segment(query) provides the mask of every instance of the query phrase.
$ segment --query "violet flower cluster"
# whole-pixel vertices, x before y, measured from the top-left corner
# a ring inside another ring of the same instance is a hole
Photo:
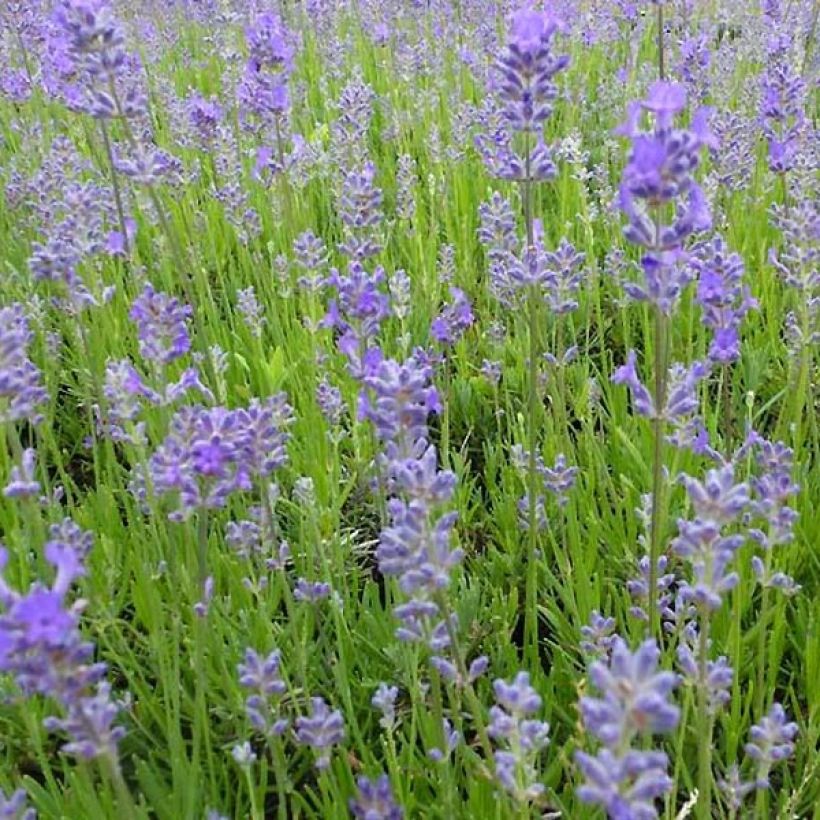
[[[426,643],[434,654],[433,664],[445,678],[456,681],[460,678],[456,665],[441,654],[450,646],[454,623],[440,611],[440,595],[449,587],[451,571],[462,561],[463,551],[451,545],[457,513],[441,511],[452,500],[456,479],[452,472],[438,469],[436,449],[429,442],[427,420],[430,413],[438,410],[438,394],[431,384],[432,366],[415,356],[402,363],[387,359],[363,383],[369,394],[363,395],[359,414],[373,423],[384,448],[382,477],[391,496],[388,505],[389,523],[382,531],[376,553],[380,571],[385,575],[398,577],[400,589],[409,600],[396,606],[393,613],[401,623],[396,633],[399,640]],[[486,660],[482,658],[475,660],[468,673],[471,679],[486,670]]]
[[[645,279],[643,284],[627,282],[623,286],[632,299],[648,302],[667,315],[672,313],[681,293],[691,276],[682,250],[683,242],[694,232],[706,230],[711,226],[711,216],[702,190],[692,176],[699,163],[701,148],[715,146],[715,140],[708,127],[709,109],[702,108],[695,112],[689,129],[674,128],[674,120],[685,108],[687,95],[682,85],[660,81],[653,84],[646,99],[629,105],[626,121],[616,131],[633,142],[620,187],[619,203],[629,222],[624,231],[627,239],[645,249],[642,265]],[[654,116],[654,129],[646,133],[638,128],[644,110]],[[663,215],[674,210],[674,220],[665,224]]]
[[[36,820],[37,814],[35,810],[26,806],[27,800],[27,795],[24,789],[19,789],[7,796],[0,788],[0,816],[6,820]]]
[[[9,306],[0,308],[0,423],[13,422],[25,420],[36,423],[42,419],[40,408],[50,398],[44,386],[41,371],[29,358],[29,351],[34,335],[30,328],[23,306],[17,302]]]
[[[289,723],[287,719],[280,716],[277,702],[286,691],[287,687],[281,676],[281,653],[276,649],[266,657],[261,656],[251,648],[247,648],[243,661],[237,667],[240,685],[250,692],[245,700],[245,709],[249,720],[254,729],[268,738],[280,736],[287,730]]]
[[[289,109],[288,83],[295,54],[291,33],[287,31],[281,19],[274,13],[266,12],[257,15],[245,30],[248,57],[238,91],[241,112],[245,115],[250,114],[258,118],[266,125],[279,120]]]
[[[51,698],[61,706],[62,715],[46,718],[46,729],[67,734],[69,739],[63,748],[66,753],[85,759],[105,757],[115,763],[118,759],[118,744],[126,731],[115,723],[123,705],[112,698],[110,686],[105,680],[106,666],[93,660],[94,645],[84,640],[78,625],[84,601],[68,602],[69,594],[76,581],[85,574],[85,558],[90,540],[76,527],[57,526],[44,550],[46,560],[56,571],[51,587],[36,581],[25,594],[12,590],[1,575],[8,562],[8,550],[0,548],[0,671],[11,675],[26,697],[41,695]]]
[[[542,700],[530,683],[528,672],[519,672],[511,683],[496,679],[493,686],[497,703],[490,709],[489,735],[501,746],[495,752],[496,777],[503,787],[517,802],[526,803],[537,799],[545,792],[545,786],[537,781],[536,763],[539,755],[549,742],[549,724],[533,717],[541,710]]]
[[[401,807],[397,804],[393,795],[389,777],[383,773],[378,779],[372,780],[366,777],[360,777],[357,781],[357,796],[349,801],[349,806],[352,816],[358,820],[403,820],[404,813]]]
[[[187,325],[193,309],[168,294],[156,291],[151,284],[146,284],[141,295],[133,302],[129,316],[137,327],[139,350],[150,376],[143,375],[129,359],[112,360],[107,363],[103,389],[108,414],[103,426],[113,439],[142,446],[146,443],[145,424],[140,418],[145,406],[169,406],[182,398],[190,391],[196,391],[206,400],[212,402],[215,396],[203,383],[196,366],[187,367],[172,381],[169,368],[188,354],[192,346]]]
[[[359,262],[350,262],[346,275],[334,268],[325,282],[326,286],[335,290],[335,297],[329,301],[327,313],[322,322],[322,326],[338,331],[337,347],[348,358],[348,368],[353,377],[360,380],[373,373],[383,357],[380,348],[374,343],[384,320],[390,316],[390,297],[381,289],[385,282],[384,268],[377,267],[373,273],[368,272]]]
[[[77,112],[87,114],[97,119],[108,120],[118,117],[139,117],[147,111],[146,97],[132,79],[136,72],[131,72],[122,27],[114,17],[109,3],[102,0],[60,0],[55,9],[54,21],[63,39],[66,54],[73,64],[74,82],[63,87],[63,95],[67,106]]]
[[[535,468],[542,487],[556,498],[559,508],[565,507],[569,500],[568,493],[574,488],[579,471],[577,467],[568,465],[565,454],[558,454],[552,468],[546,465],[540,453],[535,454]],[[510,456],[511,463],[519,470],[525,480],[529,462],[529,453],[520,445],[512,445]],[[535,498],[536,510],[536,526],[539,531],[547,528],[547,519],[544,495],[540,494]],[[529,526],[529,492],[525,493],[518,503],[520,525],[525,528]]]
[[[478,138],[477,145],[486,163],[494,175],[506,179],[530,182],[551,179],[557,173],[550,152],[542,137],[543,124],[552,112],[552,104],[558,96],[558,89],[554,81],[555,75],[567,67],[569,59],[566,55],[556,56],[553,52],[553,38],[562,25],[547,13],[526,7],[519,10],[513,15],[505,49],[497,60],[494,86],[506,125],[515,133],[524,134],[525,149],[522,155],[517,152],[512,136],[502,129],[491,138],[486,134]],[[535,145],[530,144],[535,136]]]
[[[746,797],[755,790],[768,790],[770,786],[770,775],[772,768],[786,760],[794,754],[794,742],[799,730],[796,723],[789,721],[785,710],[780,703],[774,702],[769,711],[760,721],[751,728],[748,741],[743,748],[753,768],[753,776],[751,780],[744,780],[739,766],[734,763],[729,769],[726,777],[719,781],[718,785],[730,810],[735,813],[741,810]]]
[[[149,470],[153,488],[158,495],[174,495],[178,504],[169,517],[176,521],[187,520],[195,511],[223,508],[232,493],[251,490],[256,482],[266,478],[287,461],[286,445],[289,438],[288,427],[292,421],[292,411],[283,393],[264,400],[253,399],[247,408],[230,410],[220,406],[209,408],[198,406],[183,406],[171,420],[168,435],[149,460]]]
[[[668,733],[675,729],[679,720],[679,709],[667,700],[678,682],[672,672],[657,671],[661,652],[653,639],[647,640],[633,653],[622,639],[613,639],[610,658],[592,662],[589,671],[590,680],[599,693],[599,697],[583,696],[579,705],[585,729],[603,745],[595,755],[578,750],[574,758],[586,781],[576,792],[582,802],[602,807],[611,818],[653,818],[658,816],[655,801],[671,790],[673,781],[667,774],[668,757],[662,752],[647,749],[638,742],[657,733]]]
[[[697,277],[696,301],[700,305],[702,321],[713,333],[708,352],[709,361],[717,365],[726,365],[738,361],[740,357],[740,337],[739,330],[744,317],[752,310],[757,309],[758,305],[744,281],[744,263],[739,254],[731,252],[720,235],[716,234],[710,241],[699,244],[693,248],[690,263]]]
[[[306,716],[301,716],[296,719],[296,738],[297,742],[314,750],[316,756],[315,765],[320,771],[330,767],[330,755],[333,747],[343,742],[345,737],[345,727],[343,717],[339,710],[331,710],[325,700],[320,697],[312,697],[311,702],[311,713]]]

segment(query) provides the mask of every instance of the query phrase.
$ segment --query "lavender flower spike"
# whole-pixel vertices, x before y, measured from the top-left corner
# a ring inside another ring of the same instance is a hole
[[[320,697],[313,697],[311,701],[311,716],[301,716],[296,719],[296,738],[298,743],[309,746],[315,750],[317,754],[315,765],[317,769],[322,770],[328,768],[330,764],[330,749],[344,741],[345,733],[344,721],[341,712],[337,710],[331,711],[324,699]]]

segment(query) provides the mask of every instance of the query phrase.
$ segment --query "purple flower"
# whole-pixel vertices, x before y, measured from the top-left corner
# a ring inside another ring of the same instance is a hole
[[[684,631],[682,639],[677,648],[677,659],[684,677],[689,683],[698,686],[704,686],[708,697],[708,706],[710,713],[714,714],[731,700],[731,688],[734,678],[734,672],[726,656],[720,656],[715,660],[707,659],[705,680],[701,680],[702,676],[700,666],[698,634],[696,629],[692,628]]]
[[[536,764],[538,755],[548,743],[549,724],[531,717],[541,709],[541,698],[530,684],[528,672],[519,672],[510,684],[500,679],[494,682],[496,704],[490,710],[489,736],[504,746],[495,751],[496,776],[504,789],[511,793],[516,800],[524,802],[536,799],[544,792],[545,787],[537,781]]]
[[[35,809],[26,808],[27,795],[24,789],[19,789],[12,793],[11,792],[7,798],[5,792],[0,788],[0,816],[6,820],[36,820],[37,816]]]
[[[537,11],[525,6],[513,15],[506,51],[497,59],[497,78],[500,99],[505,103],[504,115],[515,130],[533,131],[547,119],[552,110],[552,104],[559,91],[553,80],[554,76],[568,65],[570,59],[566,56],[556,57],[552,52],[552,39],[560,24],[544,12]]]
[[[630,614],[638,620],[647,621],[648,617],[645,607],[648,603],[649,590],[650,564],[650,557],[645,555],[638,560],[638,577],[627,580],[626,587],[632,598],[639,603],[630,608]],[[674,573],[666,573],[669,559],[664,555],[660,555],[657,561],[657,576],[656,581],[657,607],[660,612],[671,603],[672,596],[669,591],[676,579]]]
[[[398,806],[393,797],[390,781],[388,775],[382,775],[376,780],[371,780],[365,777],[361,777],[357,780],[358,792],[356,799],[350,799],[349,806],[353,817],[362,820],[401,820],[404,816],[403,810]]]
[[[233,491],[251,489],[252,451],[251,432],[239,412],[222,408],[182,407],[171,420],[168,436],[151,457],[150,466],[155,492],[160,495],[173,494],[178,496],[178,507],[171,515],[172,520],[185,520],[198,509],[220,508],[225,506],[228,497]]]
[[[98,683],[94,692],[69,703],[66,708],[66,714],[62,717],[49,717],[44,720],[44,727],[50,731],[66,733],[71,740],[62,747],[62,752],[87,760],[103,757],[116,760],[118,743],[126,734],[124,727],[113,724],[124,708],[122,703],[112,700],[110,684],[103,680]]]
[[[287,463],[288,457],[286,446],[290,438],[289,428],[294,421],[292,408],[288,403],[286,393],[280,393],[263,400],[253,398],[248,407],[237,411],[237,424],[244,429],[246,466],[255,478],[265,478]]]
[[[474,317],[469,299],[460,288],[451,286],[449,290],[452,302],[445,305],[442,311],[434,320],[431,326],[431,334],[438,343],[444,346],[451,346],[474,324]]]
[[[355,260],[361,261],[380,252],[381,247],[376,236],[376,229],[383,220],[382,205],[382,190],[375,185],[376,168],[372,162],[367,162],[361,169],[351,171],[345,176],[339,208],[339,215],[348,232],[345,240],[340,246],[340,251]]]
[[[399,691],[397,686],[390,686],[381,682],[371,700],[371,705],[382,713],[379,723],[386,731],[391,731],[396,723],[395,704]]]
[[[192,312],[191,306],[181,305],[177,299],[164,293],[156,292],[149,282],[144,288],[143,293],[134,301],[129,316],[136,323],[138,330],[140,354],[148,361],[159,366],[164,366],[186,354],[190,349],[190,339],[186,323]]]
[[[341,712],[337,710],[331,711],[324,699],[320,697],[313,697],[311,701],[311,714],[307,716],[301,716],[296,719],[296,739],[299,744],[309,746],[314,749],[317,754],[315,766],[320,770],[328,768],[330,764],[330,751],[332,747],[343,742],[345,737],[345,729],[344,722]]]
[[[243,662],[237,666],[240,686],[250,691],[245,701],[246,713],[254,729],[269,737],[282,735],[288,726],[288,720],[278,717],[276,700],[287,691],[287,687],[281,676],[281,653],[276,649],[266,657],[262,657],[250,648],[246,648]]]
[[[769,788],[769,773],[772,766],[790,757],[794,752],[794,740],[799,731],[796,723],[789,722],[785,711],[781,704],[775,702],[767,715],[750,729],[750,740],[744,747],[747,755],[755,762],[757,769],[756,784],[758,788]]]
[[[629,388],[632,395],[633,406],[638,414],[645,417],[652,418],[656,416],[656,409],[651,395],[640,379],[636,364],[637,355],[634,350],[630,350],[625,364],[617,368],[611,377],[611,381],[615,384],[624,384]]]
[[[304,578],[299,578],[296,583],[293,595],[296,601],[311,603],[316,603],[329,597],[331,590],[331,584],[323,582],[311,582]]]
[[[267,322],[264,312],[264,308],[259,304],[254,287],[251,286],[246,289],[240,289],[237,293],[237,309],[242,316],[247,327],[255,338],[261,339],[264,326]]]
[[[710,242],[698,245],[693,250],[690,263],[698,278],[697,301],[702,310],[702,318],[705,325],[713,330],[714,334],[709,351],[709,359],[718,364],[727,364],[738,360],[740,355],[739,327],[746,314],[757,307],[757,302],[743,283],[744,265],[741,257],[729,251],[720,235],[716,235]]]
[[[40,371],[31,361],[28,356],[28,349],[33,339],[22,304],[16,303],[0,309],[0,423],[27,420],[33,423],[39,422],[42,418],[38,412],[38,407],[48,401],[48,394],[42,384],[42,376]]]
[[[601,806],[613,820],[652,820],[658,817],[655,800],[670,791],[673,784],[666,772],[668,761],[663,752],[632,750],[621,756],[617,756],[609,749],[603,748],[594,757],[579,750],[575,754],[575,760],[585,779],[585,783],[576,790],[581,802]]]
[[[346,276],[334,268],[324,284],[335,289],[337,297],[330,300],[327,313],[322,322],[322,326],[339,330],[341,334],[338,340],[339,350],[348,358],[350,371],[354,378],[360,379],[372,372],[382,359],[380,349],[370,346],[378,333],[382,323],[390,314],[390,299],[381,289],[385,281],[385,272],[380,266],[370,275],[359,262],[350,262]]]
[[[652,85],[647,100],[630,104],[626,121],[616,132],[632,139],[632,147],[620,186],[620,206],[629,221],[624,233],[629,240],[648,249],[643,264],[647,284],[645,289],[633,284],[626,290],[632,298],[648,300],[666,313],[670,312],[687,280],[687,268],[674,264],[680,259],[682,243],[693,232],[707,229],[712,223],[704,195],[691,175],[699,163],[699,155],[701,147],[716,145],[707,125],[710,110],[701,109],[694,114],[690,130],[673,129],[673,118],[685,108],[686,92],[682,85],[658,81]],[[639,132],[638,125],[643,110],[655,115],[655,129],[651,132]],[[670,224],[656,223],[655,218],[669,203],[674,203],[675,218]],[[645,201],[645,208],[638,207],[639,200]]]
[[[19,464],[13,466],[11,470],[8,483],[3,490],[3,495],[7,498],[24,498],[38,496],[41,491],[40,484],[35,475],[37,454],[35,449],[28,448],[23,451]]]
[[[123,705],[111,700],[109,686],[103,680],[106,665],[93,662],[94,646],[83,641],[79,628],[79,616],[83,603],[67,604],[66,597],[75,580],[85,574],[82,551],[78,551],[75,542],[83,549],[87,539],[81,530],[63,525],[51,529],[52,538],[45,546],[45,559],[55,568],[56,574],[51,588],[36,582],[25,595],[12,590],[6,583],[1,574],[8,561],[8,552],[0,547],[0,606],[4,611],[0,618],[0,671],[11,674],[26,695],[41,694],[53,698],[62,706],[64,716],[47,718],[46,728],[67,733],[71,739],[63,748],[66,753],[86,758],[106,756],[116,760],[118,740],[124,735],[123,728],[112,726]]]
[[[420,362],[413,356],[401,364],[391,359],[382,361],[372,374],[363,379],[364,386],[372,392],[372,398],[363,397],[360,403],[360,418],[370,420],[374,425],[380,439],[386,444],[392,444],[389,455],[391,459],[412,457],[416,441],[428,439],[427,420],[431,413],[437,413],[441,409],[437,389],[430,385],[433,368]]]
[[[382,531],[376,553],[380,571],[384,574],[398,576],[400,585],[404,594],[413,595],[423,591],[431,593],[448,587],[450,571],[460,563],[463,557],[463,551],[451,547],[451,532],[456,520],[456,514],[447,514],[440,517],[434,526],[430,527],[429,510],[422,501],[405,502],[399,499],[391,499],[388,506],[391,524]]]
[[[611,655],[608,662],[596,661],[590,666],[589,675],[591,682],[602,696],[598,698],[586,696],[581,698],[580,709],[586,728],[609,748],[618,749],[637,735],[671,731],[677,726],[680,710],[666,700],[677,684],[674,673],[658,671],[660,651],[653,639],[646,640],[633,654],[623,639],[617,638],[613,643]]]
[[[185,109],[189,123],[199,142],[204,147],[209,146],[217,136],[218,129],[224,115],[223,109],[214,97],[206,98],[194,91],[185,101]]]
[[[583,639],[580,643],[580,648],[586,655],[598,659],[608,656],[614,644],[616,637],[615,633],[616,623],[615,619],[611,617],[605,617],[596,610],[591,613],[589,624],[581,627],[581,635]]]

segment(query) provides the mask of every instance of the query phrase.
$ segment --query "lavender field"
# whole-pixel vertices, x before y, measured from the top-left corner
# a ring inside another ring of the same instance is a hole
[[[617,820],[820,818],[820,139],[820,2],[807,0],[0,0],[0,818],[98,820],[613,818]]]

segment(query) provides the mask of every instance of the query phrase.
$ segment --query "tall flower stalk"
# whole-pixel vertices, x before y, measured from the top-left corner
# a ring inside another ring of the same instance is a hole
[[[491,158],[500,175],[520,183],[526,235],[526,246],[520,268],[524,274],[520,283],[526,292],[529,342],[527,432],[529,453],[528,476],[528,494],[529,498],[524,640],[525,651],[531,666],[538,664],[537,573],[538,532],[535,500],[539,481],[537,465],[539,410],[539,324],[542,281],[546,273],[539,264],[535,238],[534,184],[555,178],[555,167],[543,139],[543,124],[552,112],[552,104],[559,93],[553,77],[568,65],[569,57],[552,54],[552,40],[561,25],[548,14],[525,6],[513,16],[507,44],[496,64],[499,97],[503,107],[503,117],[513,132],[520,135],[522,153],[518,156],[511,138],[502,156]]]
[[[643,284],[626,283],[624,287],[629,298],[650,303],[654,314],[653,363],[653,392],[642,402],[636,390],[637,382],[634,353],[630,353],[631,369],[617,371],[612,380],[630,384],[637,411],[651,419],[653,444],[648,594],[648,617],[652,634],[660,635],[660,620],[657,602],[658,567],[663,535],[666,478],[664,448],[667,424],[675,415],[675,392],[670,381],[670,320],[682,290],[691,277],[685,266],[684,240],[694,232],[710,228],[711,218],[703,192],[692,177],[702,147],[716,144],[707,126],[708,109],[701,108],[695,113],[690,129],[675,128],[672,121],[686,107],[686,91],[682,85],[660,81],[653,84],[646,99],[629,105],[626,122],[617,129],[618,133],[631,139],[632,146],[620,187],[620,206],[629,220],[625,230],[626,238],[645,249],[642,265],[645,280]],[[654,129],[645,133],[637,128],[644,111],[654,118]]]

